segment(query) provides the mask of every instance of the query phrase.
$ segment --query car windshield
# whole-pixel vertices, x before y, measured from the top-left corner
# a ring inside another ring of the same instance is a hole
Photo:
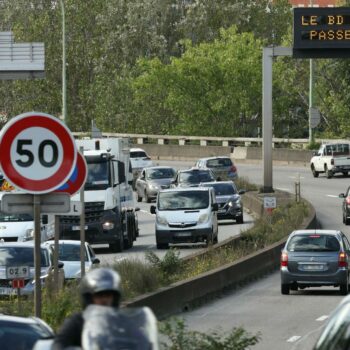
[[[143,151],[134,151],[130,152],[130,158],[148,158],[147,154]]]
[[[340,251],[340,245],[338,240],[335,236],[329,235],[311,234],[309,235],[296,235],[291,238],[287,246],[287,250],[291,252],[322,251]]]
[[[85,185],[85,190],[103,190],[108,188],[109,184],[109,166],[106,160],[100,160],[96,161],[87,159],[88,170],[87,179]]]
[[[160,192],[158,202],[158,210],[190,210],[194,209],[195,210],[207,208],[209,205],[209,191],[181,191],[177,192]]]
[[[6,214],[2,212],[0,212],[0,222],[24,222],[33,221],[33,217],[29,214]]]
[[[50,338],[54,335],[47,329],[37,324],[32,324],[9,321],[0,321],[0,342],[2,350],[28,350],[33,348],[35,343],[39,339]]]
[[[80,247],[79,245],[65,244],[60,244],[59,247],[59,260],[64,261],[80,261]],[[86,248],[85,250],[85,261],[89,261],[86,253]]]
[[[34,247],[0,247],[0,266],[25,266],[34,267]],[[41,266],[45,267],[49,266],[49,259],[48,254],[46,249],[41,249]]]
[[[194,170],[196,171],[184,172],[180,173],[180,177],[179,179],[180,183],[197,184],[201,182],[207,182],[214,181],[213,177],[209,171],[204,171]]]
[[[232,195],[237,194],[237,190],[234,184],[224,183],[210,183],[208,184],[204,184],[205,187],[211,187],[214,189],[216,197],[217,196],[221,196]]]
[[[230,158],[215,158],[217,159],[213,159],[207,160],[206,166],[209,168],[224,167],[232,166],[232,162]]]
[[[157,169],[150,169],[146,171],[146,178],[151,180],[156,179],[173,178],[175,174],[175,173],[174,169],[170,168],[159,168]]]

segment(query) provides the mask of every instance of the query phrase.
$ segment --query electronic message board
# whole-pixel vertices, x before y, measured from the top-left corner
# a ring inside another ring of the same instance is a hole
[[[294,8],[294,32],[293,57],[300,58],[325,58],[350,57],[350,7],[336,7],[332,8]]]

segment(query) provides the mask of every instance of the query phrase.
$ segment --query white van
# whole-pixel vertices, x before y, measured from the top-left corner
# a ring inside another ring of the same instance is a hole
[[[151,206],[151,213],[156,214],[156,223],[155,225],[157,249],[167,249],[170,243],[174,244],[179,243],[193,243],[202,242],[207,244],[211,243],[218,243],[218,226],[217,215],[218,205],[215,198],[215,193],[213,188],[203,188],[178,188],[163,190],[158,193],[156,206]]]

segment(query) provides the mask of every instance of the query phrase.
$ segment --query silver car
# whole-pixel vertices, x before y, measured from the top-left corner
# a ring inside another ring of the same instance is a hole
[[[213,173],[216,179],[225,180],[232,180],[237,178],[237,169],[230,157],[226,156],[217,156],[219,157],[202,158],[196,161],[198,162],[194,165],[200,169],[210,169]]]
[[[143,169],[140,176],[136,181],[136,189],[137,201],[141,202],[143,198],[149,203],[153,199],[155,199],[160,189],[164,189],[169,188],[171,183],[173,180],[176,173],[175,169],[171,167],[161,166],[156,166],[154,167],[150,167]]]
[[[298,288],[329,286],[339,287],[342,295],[348,294],[349,274],[349,264],[350,244],[347,238],[341,231],[335,230],[298,230],[291,233],[281,254],[281,264],[280,268],[281,274],[281,294],[289,294],[290,290],[298,290]]]

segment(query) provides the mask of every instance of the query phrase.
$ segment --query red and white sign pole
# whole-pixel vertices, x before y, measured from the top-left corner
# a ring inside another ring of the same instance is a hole
[[[0,167],[6,179],[16,187],[27,193],[34,194],[34,223],[35,257],[34,261],[35,267],[35,316],[41,317],[41,249],[40,194],[50,193],[66,183],[73,171],[76,163],[77,153],[74,139],[68,128],[57,118],[47,114],[36,112],[22,114],[11,119],[3,128],[0,134]]]

